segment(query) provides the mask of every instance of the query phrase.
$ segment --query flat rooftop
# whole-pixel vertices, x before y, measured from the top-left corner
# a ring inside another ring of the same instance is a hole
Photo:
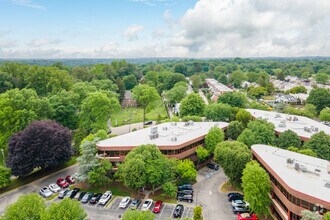
[[[132,146],[132,147],[139,146],[145,144],[154,144],[158,146],[176,146],[192,140],[199,137],[205,136],[212,127],[216,126],[222,129],[226,128],[229,124],[225,122],[168,122],[139,130],[119,136],[114,137],[109,139],[103,140],[97,143],[97,147],[109,147]],[[152,135],[159,136],[155,138],[151,137]]]
[[[213,87],[213,89],[218,90],[213,92],[233,92],[233,90],[225,85],[212,78],[209,78],[205,79],[207,83],[211,84]]]
[[[257,154],[270,168],[273,172],[277,174],[289,187],[295,190],[326,202],[330,203],[330,175],[327,171],[328,161],[313,157],[286,150],[265,145],[253,145],[251,147],[253,154]],[[297,162],[299,165],[299,170],[294,169]],[[287,163],[288,159],[292,159],[295,160],[291,163]]]
[[[245,109],[250,112],[253,117],[259,119],[264,119],[272,123],[275,127],[275,131],[282,133],[287,130],[291,130],[295,132],[300,137],[310,139],[311,136],[323,130],[326,134],[330,135],[330,127],[321,123],[306,117],[287,114],[268,111],[259,110],[253,109]]]

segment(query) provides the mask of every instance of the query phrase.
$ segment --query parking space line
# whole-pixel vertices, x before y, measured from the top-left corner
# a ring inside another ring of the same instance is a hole
[[[159,217],[161,217],[164,210],[166,206],[166,204],[164,204],[164,206],[162,208],[161,212],[159,213]]]

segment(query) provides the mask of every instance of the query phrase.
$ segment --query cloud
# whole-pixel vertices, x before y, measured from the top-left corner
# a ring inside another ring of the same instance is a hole
[[[162,3],[166,5],[172,5],[176,3],[176,0],[131,0],[131,1],[139,3],[141,3],[151,6],[155,6],[157,4]]]
[[[3,37],[11,33],[11,30],[0,30],[0,37]]]
[[[3,39],[5,40],[0,40],[0,49],[7,48],[11,48],[16,46],[17,45],[17,41],[15,40],[7,39]]]
[[[46,7],[40,4],[36,3],[31,0],[11,0],[11,1],[13,4],[27,7],[37,9],[46,9]]]
[[[29,42],[28,45],[32,47],[39,47],[51,45],[58,44],[61,42],[59,39],[47,39],[43,38],[41,39],[35,39]]]
[[[125,30],[124,35],[127,39],[128,38],[129,41],[137,40],[138,38],[139,33],[145,28],[141,25],[134,25],[129,27]]]

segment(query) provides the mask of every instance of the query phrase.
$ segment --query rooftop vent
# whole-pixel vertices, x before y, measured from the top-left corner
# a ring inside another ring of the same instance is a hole
[[[148,137],[150,137],[150,140],[156,139],[160,136],[159,135],[157,132],[156,134],[152,134]]]
[[[315,169],[315,172],[321,172],[321,170],[319,169]]]
[[[171,137],[171,141],[174,142],[178,141],[177,140],[177,137]]]
[[[158,127],[154,126],[155,127],[151,127],[151,134],[154,134],[158,133]]]
[[[314,130],[316,132],[318,132],[319,128],[318,130],[318,127],[315,127]]]
[[[161,128],[164,130],[168,130],[168,127],[164,126],[166,127]]]
[[[275,118],[281,118],[281,114],[275,114]]]
[[[326,188],[330,188],[330,183],[326,183],[325,186]]]
[[[283,120],[279,123],[279,127],[286,127],[286,122],[287,121]]]
[[[293,121],[298,121],[298,117],[294,116],[293,119]]]
[[[306,127],[304,127],[304,131],[309,132],[310,132],[310,128]]]
[[[299,171],[300,170],[300,166],[299,163],[295,163],[295,170]]]
[[[287,161],[288,164],[292,164],[296,161],[294,159],[288,158]]]
[[[308,171],[307,167],[306,167],[302,165],[301,164],[300,168],[302,172],[308,172]]]
[[[177,122],[172,122],[171,125],[173,126],[177,126]]]

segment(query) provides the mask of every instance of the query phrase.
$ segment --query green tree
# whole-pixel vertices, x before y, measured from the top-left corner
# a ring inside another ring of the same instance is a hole
[[[120,108],[119,102],[117,98],[113,97],[109,98],[106,93],[102,92],[93,92],[95,93],[90,93],[87,97],[83,102],[81,107],[80,118],[80,127],[84,129],[87,133],[94,132],[99,131],[97,130],[103,129],[107,130],[107,121],[109,120],[111,113]]]
[[[223,84],[226,85],[228,84],[228,80],[226,74],[220,74],[218,78],[218,81]]]
[[[251,112],[249,112],[244,109],[240,109],[237,113],[236,116],[236,120],[242,123],[243,126],[246,127],[248,123],[252,120],[252,115],[249,113]]]
[[[101,159],[96,167],[95,167],[90,171],[88,173],[88,182],[91,184],[101,187],[101,186],[105,186],[109,183],[111,182],[110,173],[111,173],[112,165],[109,160],[105,159]]]
[[[330,211],[326,212],[323,216],[323,219],[326,220],[330,220]]]
[[[87,216],[87,215],[84,209],[83,209],[78,201],[69,199],[70,198],[66,198],[59,202],[60,203],[52,202],[50,205],[42,216],[41,220],[58,219],[69,220],[73,219],[78,220],[85,220]]]
[[[203,120],[201,117],[197,116],[186,116],[182,118],[182,121],[185,122],[193,121],[194,122],[202,122]]]
[[[330,108],[328,107],[321,110],[323,111],[320,112],[320,116],[319,117],[321,121],[326,121],[330,122]]]
[[[145,116],[147,108],[151,109],[152,108],[153,108],[156,103],[160,100],[160,96],[158,94],[156,89],[147,85],[143,84],[140,85],[136,86],[135,86],[133,90],[133,96],[137,101],[138,105],[143,108],[143,123],[145,123]]]
[[[264,120],[257,120],[249,122],[247,128],[241,133],[237,139],[239,141],[245,144],[250,147],[254,144],[265,144],[272,145],[274,142],[275,138],[274,125]]]
[[[187,115],[194,116],[200,116],[203,114],[205,106],[205,104],[201,97],[200,98],[199,94],[193,93],[191,94],[190,94],[181,101],[180,110],[180,115],[183,116],[189,116]]]
[[[176,169],[176,171],[180,180],[180,181],[187,182],[192,182],[196,180],[197,172],[197,171],[195,168],[194,164],[191,160],[187,159],[183,159],[185,160],[179,160]]]
[[[328,83],[330,77],[329,76],[328,74],[324,73],[317,73],[314,78],[316,79],[314,80],[318,83],[323,84],[327,84],[327,81]]]
[[[211,154],[213,153],[215,148],[217,145],[218,144],[224,140],[224,132],[220,128],[215,126],[210,129],[208,133],[205,137],[205,147]]]
[[[214,156],[215,161],[217,161],[223,168],[226,175],[228,176],[231,183],[239,185],[241,183],[242,173],[247,163],[251,160],[252,156],[250,149],[244,144],[240,142],[236,141],[225,141],[218,144],[215,149]]]
[[[182,81],[185,82],[186,82],[185,76],[183,74],[177,73],[172,73],[170,74],[165,78],[164,83],[165,88],[168,90],[174,87],[175,84]]]
[[[321,132],[314,134],[309,141],[305,142],[303,146],[305,148],[310,149],[316,153],[318,157],[326,160],[330,160],[330,147],[329,149],[330,143],[330,135],[325,134],[324,130],[323,132],[322,130]]]
[[[196,152],[198,159],[199,162],[203,162],[204,160],[208,158],[209,154],[210,154],[208,150],[202,146],[198,146],[196,150]]]
[[[167,182],[165,182],[162,186],[162,193],[165,197],[172,198],[176,196],[177,192],[177,188],[175,184],[169,181]]]
[[[200,206],[196,206],[194,209],[194,213],[193,220],[203,220],[202,209],[202,207]]]
[[[0,166],[0,188],[1,188],[7,185],[12,181],[10,179],[11,175],[11,171],[10,169],[3,166]]]
[[[312,212],[308,210],[305,210],[301,211],[301,220],[322,220],[322,216],[316,213]]]
[[[182,100],[182,99],[186,97],[187,93],[187,89],[185,87],[181,86],[175,86],[170,90],[166,92],[166,97],[169,103],[173,105],[176,103],[180,103]]]
[[[175,64],[174,68],[174,72],[176,73],[180,73],[186,75],[187,71],[187,66],[183,63],[179,63]]]
[[[245,95],[243,93],[237,92],[228,92],[218,97],[218,103],[225,103],[230,105],[234,107],[244,108],[245,107],[247,103],[247,99]]]
[[[42,215],[45,211],[46,210],[46,206],[43,199],[37,194],[33,193],[30,194],[22,195],[21,195],[16,202],[8,206],[5,211],[1,219],[6,220],[41,220]]]
[[[80,181],[87,181],[89,176],[89,172],[93,171],[95,168],[99,166],[99,160],[96,156],[97,152],[96,143],[95,145],[96,140],[90,141],[86,140],[81,143],[80,150],[80,152],[81,156],[77,158],[77,162],[79,162],[79,168],[78,175],[77,179]]]
[[[122,218],[122,220],[153,220],[155,219],[155,215],[150,211],[144,211],[128,209],[123,215]]]
[[[205,115],[208,120],[217,121],[224,121],[229,122],[232,117],[232,108],[230,105],[226,104],[220,104],[216,103],[218,104],[211,104],[206,106],[204,112]]]
[[[194,92],[195,92],[197,93],[199,89],[200,83],[201,85],[201,80],[199,76],[198,75],[194,75],[190,77],[191,83],[192,81],[192,85]]]
[[[255,161],[251,161],[247,163],[245,169],[243,170],[242,183],[243,190],[244,194],[244,199],[250,203],[250,210],[256,213],[261,219],[269,214],[269,207],[271,203],[270,199],[269,194],[271,190],[271,184],[270,179],[268,175],[264,169]]]
[[[303,86],[298,86],[294,87],[287,92],[295,94],[302,93],[306,94],[307,93],[307,89]]]
[[[299,153],[310,156],[315,157],[317,157],[317,155],[313,150],[309,149],[302,149],[297,152]]]
[[[228,127],[226,131],[226,133],[227,137],[233,139],[231,140],[236,140],[241,133],[243,132],[244,128],[243,124],[241,122],[237,121],[233,121],[231,122],[230,122]]]
[[[242,82],[247,79],[245,73],[240,70],[238,70],[234,71],[234,72],[230,74],[229,78],[229,82],[232,83],[235,88],[239,88],[240,87]]]
[[[319,88],[314,88],[310,93],[308,99],[307,97],[307,102],[316,106],[317,111],[320,112],[323,108],[328,107],[330,106],[330,91],[329,89]]]
[[[268,94],[268,92],[266,88],[261,86],[255,87],[251,86],[253,87],[249,87],[247,90],[247,95],[248,93],[249,97],[253,97],[258,99]]]
[[[291,130],[287,130],[287,131],[282,132],[276,140],[275,142],[277,146],[281,148],[286,149],[291,146],[298,148],[300,148],[302,143],[302,142],[298,136],[295,132]]]
[[[134,88],[138,83],[136,78],[132,73],[131,75],[125,76],[124,75],[123,80],[126,90],[130,90]]]

